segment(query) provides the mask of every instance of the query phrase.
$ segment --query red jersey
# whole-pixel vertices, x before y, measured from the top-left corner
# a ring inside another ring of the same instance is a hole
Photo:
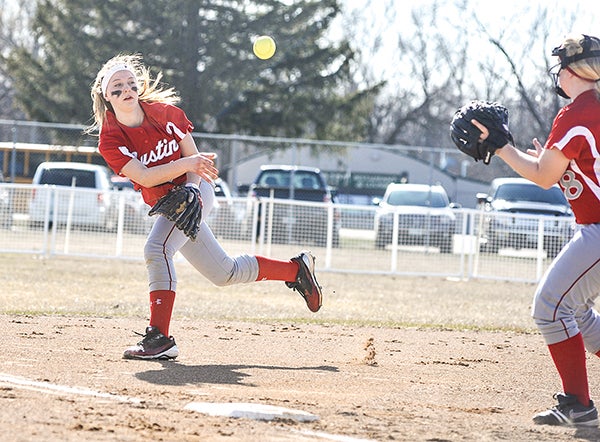
[[[589,224],[600,223],[600,154],[598,148],[600,140],[600,102],[594,90],[589,90],[577,96],[573,102],[562,108],[555,118],[545,148],[558,148],[570,161],[566,171],[561,178],[559,184],[571,206],[578,224]]]
[[[122,169],[132,158],[136,158],[147,167],[151,167],[172,162],[182,157],[179,143],[187,134],[193,130],[193,126],[181,109],[172,105],[161,103],[147,103],[139,101],[145,116],[140,127],[129,127],[119,123],[113,111],[107,111],[105,120],[100,131],[99,142],[99,151],[111,169],[120,176]],[[158,199],[169,192],[173,186],[186,183],[186,175],[184,174],[169,182],[150,188],[143,187],[134,182],[135,190],[141,190],[144,201],[151,206],[155,204]]]

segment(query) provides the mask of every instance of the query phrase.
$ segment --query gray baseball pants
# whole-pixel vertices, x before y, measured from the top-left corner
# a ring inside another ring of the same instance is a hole
[[[246,254],[235,257],[229,256],[221,246],[204,220],[213,209],[215,202],[214,190],[211,184],[201,181],[200,188],[203,204],[202,216],[203,220],[196,240],[192,241],[170,221],[162,216],[158,216],[148,237],[144,250],[144,254],[148,275],[150,291],[161,290],[167,290],[176,291],[177,280],[174,262],[174,256],[178,251],[190,264],[215,285],[222,286],[256,281],[258,274],[258,263],[255,257]]]
[[[532,315],[547,345],[561,342],[576,335],[581,332],[587,350],[592,353],[600,352],[600,315],[593,307],[596,299],[600,293],[600,223],[580,226],[572,239],[551,264],[539,284],[533,302]]]

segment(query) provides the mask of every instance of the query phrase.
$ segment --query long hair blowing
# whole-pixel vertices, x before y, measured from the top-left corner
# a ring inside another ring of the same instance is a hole
[[[101,88],[102,81],[106,73],[114,66],[118,64],[125,64],[133,70],[138,84],[138,96],[140,101],[149,102],[160,102],[170,104],[179,104],[180,98],[174,88],[165,86],[161,83],[162,75],[161,71],[152,79],[149,68],[144,65],[140,54],[120,54],[107,61],[99,71],[91,88],[91,94],[94,120],[94,124],[87,129],[87,132],[93,132],[101,130],[103,124],[106,118],[106,112],[109,111],[115,112],[112,106],[104,97]]]

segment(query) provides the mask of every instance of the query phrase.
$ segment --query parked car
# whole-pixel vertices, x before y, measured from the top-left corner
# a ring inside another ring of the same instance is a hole
[[[456,216],[449,201],[446,191],[441,185],[436,185],[401,183],[389,183],[383,198],[379,203],[375,215],[375,248],[383,248],[392,243],[394,215],[398,217],[398,244],[409,245],[421,245],[438,247],[441,253],[451,253],[456,224]]]
[[[71,220],[72,224],[78,226],[91,226],[111,230],[115,230],[117,219],[117,212],[112,194],[111,173],[107,167],[93,164],[69,162],[43,162],[36,169],[32,182],[34,188],[29,207],[29,221],[31,226],[40,226],[45,222],[47,209],[49,216],[49,223],[55,221],[60,224],[66,224],[69,214],[69,208],[73,197]],[[68,188],[75,188],[77,192],[70,192]],[[58,196],[58,202],[53,200],[54,195]],[[56,206],[57,213],[52,212]]]
[[[113,189],[124,192],[124,214],[123,227],[126,232],[133,233],[145,234],[149,232],[155,220],[155,218],[149,216],[148,213],[150,206],[146,204],[142,197],[141,192],[135,190],[133,184],[129,178],[114,175],[110,178]],[[117,198],[115,205],[119,202]]]
[[[125,192],[124,223],[124,230],[133,233],[148,233],[156,219],[147,215],[151,207],[145,203],[140,192],[135,190],[132,182],[127,178],[114,175],[111,179],[113,187],[117,190]],[[236,228],[233,223],[235,219],[232,193],[227,183],[219,177],[214,181],[214,190],[216,198],[212,212],[206,220],[210,225],[214,233],[223,236],[233,235],[235,232],[239,232],[239,226]]]
[[[268,198],[291,200],[318,204],[303,205],[289,204],[276,204],[273,215],[272,238],[273,242],[284,243],[290,241],[305,243],[314,243],[321,246],[326,246],[329,211],[327,204],[335,202],[335,197],[319,168],[310,167],[283,165],[266,165],[261,167],[257,175],[250,186],[247,194],[248,202],[246,213],[242,228],[247,237],[251,232],[252,214],[252,200]],[[334,209],[333,219],[332,246],[339,247],[339,231],[341,223],[340,212]],[[256,234],[258,238],[261,231],[260,220],[262,216],[259,212]]]
[[[13,211],[11,193],[8,187],[4,185],[5,181],[2,171],[0,171],[0,228],[10,228],[12,224]]]
[[[523,178],[498,178],[493,180],[488,193],[477,194],[478,205],[488,215],[483,218],[482,244],[484,251],[495,253],[500,249],[509,247],[519,249],[537,247],[538,235],[539,215],[543,216],[544,237],[543,242],[544,249],[549,257],[555,256],[572,236],[574,231],[574,219],[569,205],[562,191],[558,185],[554,185],[549,189],[545,189],[530,181]]]
[[[235,239],[240,238],[240,228],[244,213],[240,210],[240,205],[235,203],[233,193],[227,182],[221,178],[217,178],[214,182],[215,203],[212,211],[206,220],[214,234],[222,238]]]

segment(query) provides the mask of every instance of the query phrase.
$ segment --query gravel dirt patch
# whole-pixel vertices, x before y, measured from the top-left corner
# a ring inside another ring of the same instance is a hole
[[[0,362],[1,440],[12,441],[148,441],[324,441],[387,440],[410,441],[547,441],[600,440],[598,429],[556,428],[532,425],[531,415],[554,404],[551,395],[561,387],[545,346],[529,320],[529,305],[533,286],[525,284],[320,274],[326,297],[322,311],[313,316],[299,298],[280,284],[268,283],[215,289],[182,265],[182,280],[171,330],[182,353],[176,361],[135,361],[121,359],[122,350],[140,339],[133,333],[147,326],[147,298],[144,288],[143,263],[65,259],[44,260],[9,255],[0,258],[4,296],[0,317],[0,330],[5,338],[4,353]],[[265,404],[305,411],[319,417],[308,423],[285,419],[269,421],[211,416],[183,409],[191,402],[236,402]],[[589,356],[592,397],[600,388],[596,374],[600,368],[600,359]]]

